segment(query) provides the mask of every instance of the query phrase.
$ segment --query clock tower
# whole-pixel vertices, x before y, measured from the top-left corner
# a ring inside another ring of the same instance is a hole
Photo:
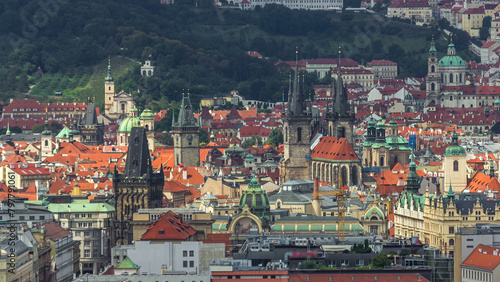
[[[190,101],[189,94],[186,96],[183,95],[181,107],[179,114],[178,119],[175,118],[175,111],[172,121],[172,129],[174,145],[174,165],[178,166],[182,164],[187,167],[192,167],[199,166],[200,161],[199,150],[199,127],[198,123],[194,117],[192,107]]]

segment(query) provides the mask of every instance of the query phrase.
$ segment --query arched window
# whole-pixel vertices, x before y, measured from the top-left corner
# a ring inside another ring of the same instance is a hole
[[[451,101],[453,101],[453,96],[450,96],[449,99]]]
[[[48,146],[48,140],[45,140],[45,146]]]
[[[460,74],[459,77],[459,82],[462,83],[462,74]]]
[[[441,82],[444,83],[444,74],[441,74]]]
[[[433,64],[431,67],[431,73],[434,73],[435,71],[435,67]]]
[[[449,78],[449,82],[452,83],[453,83],[453,74],[450,73]]]
[[[288,127],[286,127],[285,130],[285,142],[288,142]]]
[[[384,157],[382,157],[384,156],[380,157],[380,166],[384,166]]]
[[[151,70],[148,71],[148,76],[149,76],[153,75],[151,74]]]
[[[449,246],[454,246],[454,239],[450,239],[449,242]]]
[[[458,171],[459,169],[459,164],[457,160],[456,159],[453,163],[453,171]]]
[[[431,85],[431,90],[434,91],[435,89],[435,85],[433,82]]]
[[[297,142],[301,142],[302,138],[302,129],[303,128],[299,127],[297,129]]]

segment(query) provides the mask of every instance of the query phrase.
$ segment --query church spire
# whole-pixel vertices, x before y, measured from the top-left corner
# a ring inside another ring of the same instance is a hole
[[[111,66],[110,59],[108,59],[108,68],[107,75],[105,79],[106,82],[108,83],[113,82],[113,78],[111,74]]]
[[[181,106],[177,122],[177,126],[197,126],[196,121],[194,117],[192,106],[190,100],[189,89],[187,95],[183,94]]]
[[[416,172],[416,163],[414,162],[414,158],[413,151],[410,155],[409,173],[408,173],[407,177],[406,190],[415,194],[419,194],[420,183],[421,179],[420,178]]]
[[[125,177],[130,178],[136,178],[147,179],[151,177],[152,172],[151,163],[147,139],[145,127],[132,127],[129,139],[128,151],[125,169]]]
[[[342,78],[341,67],[341,48],[339,45],[338,58],[338,67],[337,82],[335,94],[336,96],[336,113],[341,117],[346,115],[349,108],[347,101],[347,90],[344,86]]]
[[[447,196],[448,197],[453,197],[454,195],[454,193],[452,188],[451,181],[450,183],[449,190]]]
[[[299,80],[298,57],[298,48],[296,51],[296,58],[293,88],[291,95],[291,100],[289,104],[289,112],[291,116],[300,116],[304,115],[304,103],[305,101],[304,94],[299,85]]]
[[[434,34],[432,37],[431,45],[429,51],[429,57],[436,57],[437,53],[437,49],[435,47]]]

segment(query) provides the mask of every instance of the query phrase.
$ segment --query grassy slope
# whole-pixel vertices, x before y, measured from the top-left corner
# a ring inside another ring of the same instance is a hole
[[[91,75],[86,85],[82,87],[78,87],[71,89],[59,89],[56,87],[49,87],[47,92],[52,94],[56,91],[62,91],[65,95],[62,97],[58,98],[51,96],[47,96],[31,95],[32,97],[41,101],[54,101],[63,102],[82,101],[86,101],[88,97],[95,97],[98,106],[102,106],[104,102],[104,80],[107,74],[108,60],[104,60],[97,65],[89,67]],[[128,72],[132,71],[139,63],[127,58],[119,56],[111,58],[112,75],[115,80]],[[72,76],[72,69],[66,73],[60,75],[62,77],[66,77],[68,78]],[[118,85],[114,87],[117,92],[121,90]],[[51,85],[58,85],[56,83]]]

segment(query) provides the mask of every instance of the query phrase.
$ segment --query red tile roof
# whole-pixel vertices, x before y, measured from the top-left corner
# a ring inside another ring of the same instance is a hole
[[[326,160],[359,161],[359,159],[357,155],[353,149],[350,143],[344,138],[337,139],[336,137],[323,136],[311,153],[311,158],[322,159]]]
[[[470,267],[489,270],[493,270],[497,268],[500,263],[499,248],[495,247],[491,247],[479,244],[476,248],[464,261],[460,266]],[[496,252],[496,255],[493,253]]]
[[[180,216],[176,214],[169,210],[168,212],[159,217],[157,221],[150,225],[148,229],[141,238],[141,240],[187,240],[196,233],[195,229],[186,222],[184,222]]]
[[[58,239],[62,238],[70,234],[71,234],[71,232],[63,228],[58,224],[54,222],[48,222],[44,224],[45,230],[45,236],[49,238],[54,242]]]

